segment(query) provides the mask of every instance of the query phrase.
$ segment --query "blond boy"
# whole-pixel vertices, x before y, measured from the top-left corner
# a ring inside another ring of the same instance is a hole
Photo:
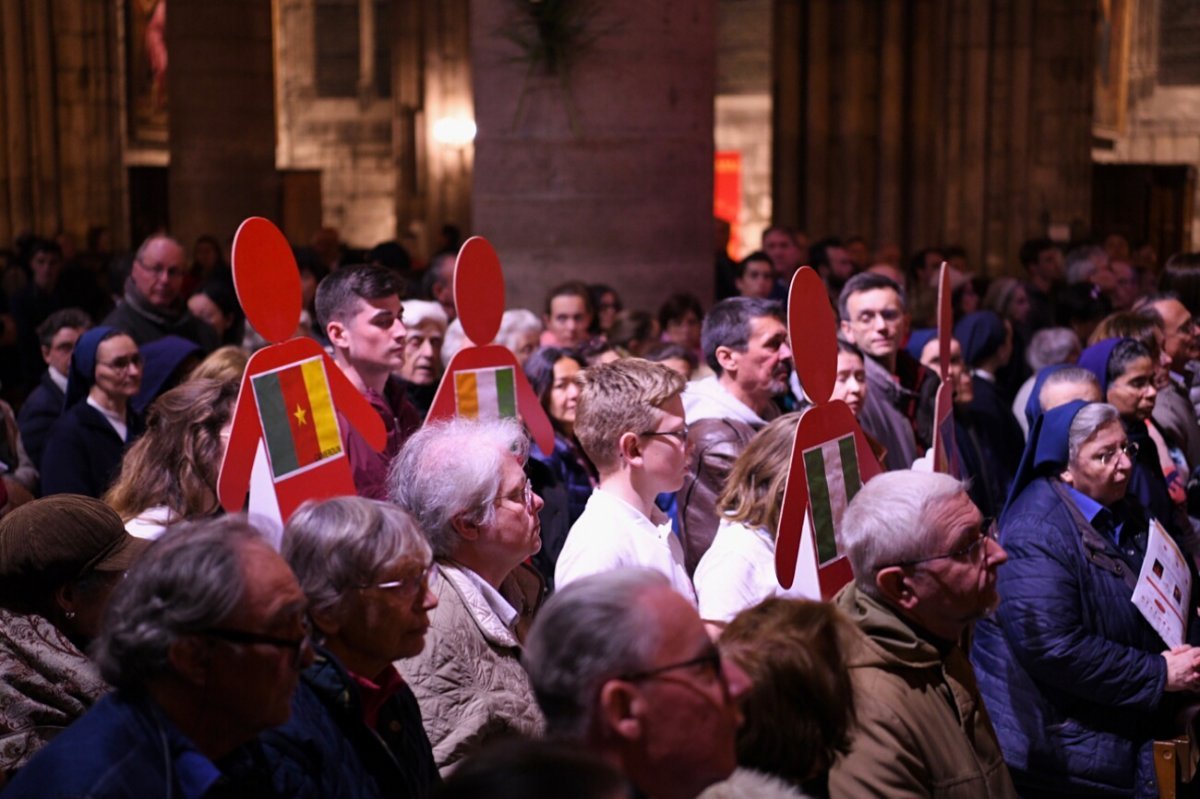
[[[631,358],[589,368],[580,377],[581,392],[576,411],[575,434],[600,474],[600,484],[569,533],[556,565],[555,582],[558,589],[581,577],[625,566],[643,566],[663,573],[676,591],[695,603],[695,592],[684,566],[683,551],[666,515],[654,505],[657,494],[679,490],[687,467],[687,431],[682,400],[683,377],[663,365]]]

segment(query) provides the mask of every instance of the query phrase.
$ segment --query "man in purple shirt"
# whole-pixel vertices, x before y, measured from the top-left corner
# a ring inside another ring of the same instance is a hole
[[[404,363],[406,329],[403,324],[399,284],[391,271],[377,266],[343,267],[324,279],[317,288],[315,302],[318,319],[331,344],[335,362],[381,416],[387,431],[387,441],[383,450],[376,453],[339,412],[338,419],[344,448],[350,461],[357,493],[361,496],[382,500],[387,499],[386,478],[389,465],[405,440],[419,427],[420,418],[416,409],[406,398],[402,381],[394,375]]]

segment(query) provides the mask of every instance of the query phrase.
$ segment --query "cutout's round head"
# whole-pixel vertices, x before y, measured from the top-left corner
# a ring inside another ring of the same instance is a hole
[[[792,348],[793,366],[806,395],[816,404],[827,402],[832,394],[836,380],[838,351],[836,337],[837,325],[824,284],[814,269],[803,267],[794,275],[789,296],[788,313],[790,341],[804,343],[799,349]]]
[[[232,256],[233,276],[238,299],[250,324],[269,341],[277,343],[291,338],[299,324],[301,309],[301,285],[299,272],[292,249],[283,235],[273,223],[261,217],[250,217],[241,224],[234,239]]]
[[[467,337],[476,345],[489,344],[495,339],[500,327],[505,304],[505,287],[500,263],[495,251],[488,241],[482,237],[474,236],[466,241],[459,253],[454,272],[454,299],[458,317],[461,321]]]

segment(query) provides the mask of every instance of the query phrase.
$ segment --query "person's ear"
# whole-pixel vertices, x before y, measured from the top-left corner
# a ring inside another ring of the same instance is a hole
[[[844,338],[853,342],[851,323],[847,320],[840,320],[840,329]]]
[[[72,618],[77,612],[81,598],[78,591],[72,582],[67,582],[59,587],[54,594],[55,602],[65,615]]]
[[[51,350],[49,347],[41,346],[40,349],[43,360],[46,364],[50,363]]]
[[[715,349],[715,357],[723,372],[736,372],[737,368],[737,358],[738,352],[732,348],[727,346],[721,345]]]
[[[208,671],[212,655],[209,641],[198,635],[185,635],[170,643],[167,654],[168,662],[174,672],[184,681],[196,686],[204,686],[208,678]]]
[[[309,609],[309,616],[315,631],[319,632],[322,636],[326,638],[337,635],[342,625],[342,621],[339,614],[332,610],[319,610]]]
[[[640,438],[637,434],[631,431],[626,431],[619,436],[618,441],[618,447],[619,455],[622,461],[631,465],[642,466],[643,455]]]
[[[910,581],[902,566],[891,566],[879,570],[876,575],[875,583],[882,597],[894,606],[910,612],[916,605],[918,600]]]
[[[613,679],[604,683],[599,692],[597,716],[602,728],[602,735],[611,735],[627,741],[635,741],[642,737],[642,718],[646,709],[646,702],[634,684],[623,680]]]
[[[330,320],[326,326],[326,334],[328,339],[333,346],[341,348],[349,348],[349,333],[345,326],[341,321],[335,320]]]
[[[1075,481],[1073,474],[1068,469],[1064,469],[1059,475],[1061,481],[1070,486],[1074,487]]]
[[[465,540],[471,541],[478,540],[480,533],[480,527],[479,523],[470,521],[462,514],[451,519],[451,526],[460,537]]]

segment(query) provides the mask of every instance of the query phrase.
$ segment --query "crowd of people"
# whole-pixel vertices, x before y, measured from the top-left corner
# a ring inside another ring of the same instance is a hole
[[[982,277],[958,247],[921,249],[905,263],[897,250],[774,227],[742,262],[717,253],[713,306],[681,292],[654,309],[627,309],[613,286],[568,282],[547,290],[543,308],[505,310],[494,343],[510,350],[554,432],[546,452],[517,418],[426,419],[450,360],[468,341],[454,303],[454,246],[418,265],[394,243],[356,254],[333,246],[296,249],[304,306],[295,335],[314,339],[383,423],[382,450],[337,415],[355,495],[304,502],[277,532],[221,510],[217,483],[248,359],[268,342],[245,318],[219,240],[203,236],[191,252],[165,234],[152,235],[128,258],[64,252],[60,243],[30,237],[3,275],[0,459],[0,782],[5,797],[708,797],[1156,797],[1173,776],[1155,767],[1153,742],[1186,733],[1200,701],[1200,329],[1200,256],[1177,254],[1164,264],[1119,236],[1065,247],[1043,238],[1025,243],[1008,277]],[[844,401],[884,471],[853,494],[836,535],[854,579],[827,601],[775,580],[775,547],[797,430],[808,407]],[[839,322],[832,397],[809,397],[792,367],[787,288],[801,264],[815,268]],[[1168,640],[1131,602],[1156,534],[1182,551],[1191,581],[1179,640]],[[932,472],[936,398],[944,378],[953,394],[951,474]],[[936,333],[937,274],[949,262],[954,323],[947,364]]]

